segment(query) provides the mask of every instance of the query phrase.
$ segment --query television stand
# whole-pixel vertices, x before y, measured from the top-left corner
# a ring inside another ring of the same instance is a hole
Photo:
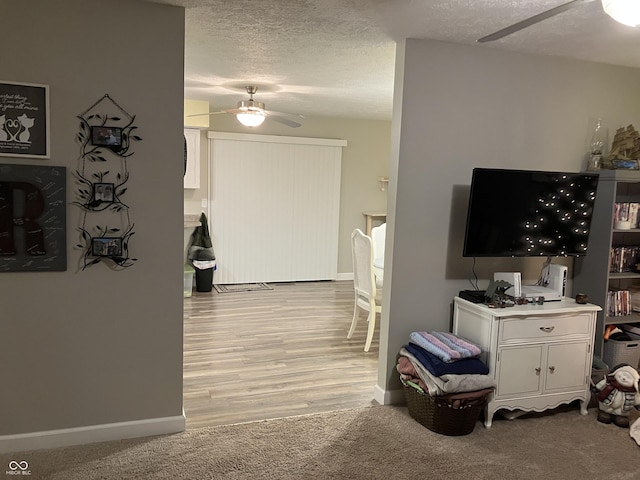
[[[590,384],[594,337],[597,313],[602,308],[591,304],[578,304],[571,299],[540,305],[517,305],[511,308],[497,309],[455,297],[452,332],[478,345],[482,350],[489,373],[496,383],[496,389],[485,406],[485,427],[491,427],[493,415],[499,410],[518,410],[539,412],[578,400],[580,401],[580,413],[586,416],[588,403],[591,397]]]

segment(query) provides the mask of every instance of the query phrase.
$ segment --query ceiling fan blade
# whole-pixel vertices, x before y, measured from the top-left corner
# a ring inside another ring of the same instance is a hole
[[[274,111],[268,110],[264,110],[266,115],[271,118],[275,121],[289,126],[293,128],[297,128],[297,127],[301,126],[301,123],[297,121],[290,118],[283,118],[286,117],[291,117],[303,119],[306,118],[302,115],[296,114],[291,114],[283,112]]]
[[[187,117],[205,116],[207,115],[228,114],[236,114],[243,113],[243,110],[237,109],[226,109],[220,111],[205,113],[187,115]]]
[[[186,117],[192,117],[203,116],[214,115],[219,114],[230,113],[232,112],[226,111],[217,111],[215,112],[203,113],[186,115]]]
[[[234,115],[242,113],[246,113],[246,111],[244,110],[239,109],[235,108],[236,109],[227,109],[220,112],[221,113],[223,113],[234,114]]]
[[[582,3],[588,3],[595,0],[572,0],[570,1],[548,10],[511,25],[477,40],[477,43],[484,43],[494,41],[514,33],[535,24],[564,12]]]
[[[293,128],[301,127],[301,123],[298,122],[284,117],[271,115],[269,118],[274,121],[278,122]]]
[[[305,119],[304,115],[298,114],[294,114],[276,111],[270,110],[265,110],[265,114],[275,116],[281,116],[296,117],[301,119]]]

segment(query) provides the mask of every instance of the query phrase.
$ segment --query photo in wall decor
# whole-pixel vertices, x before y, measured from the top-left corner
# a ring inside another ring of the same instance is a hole
[[[50,155],[49,110],[49,86],[43,85],[0,81],[0,155],[14,157],[19,156],[49,159]]]
[[[0,164],[0,272],[33,271],[63,271],[67,270],[66,245],[66,167],[28,165]]]

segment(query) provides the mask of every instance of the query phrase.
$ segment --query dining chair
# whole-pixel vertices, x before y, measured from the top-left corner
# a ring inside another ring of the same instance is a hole
[[[384,258],[385,250],[386,228],[386,223],[384,223],[371,229],[371,236],[373,244],[374,259]]]
[[[375,327],[376,314],[381,312],[381,291],[376,286],[376,280],[374,275],[373,266],[374,255],[373,250],[373,243],[371,237],[367,236],[359,229],[355,229],[351,236],[352,253],[354,276],[354,290],[355,294],[354,305],[354,313],[350,329],[347,336],[348,340],[352,337],[359,319],[361,310],[367,311],[368,315],[367,320],[368,324],[368,328],[364,351],[368,352],[372,343]]]
[[[384,272],[385,241],[386,239],[386,223],[384,223],[371,229],[371,236],[373,245],[374,261],[374,268],[373,268],[378,288],[382,287]]]

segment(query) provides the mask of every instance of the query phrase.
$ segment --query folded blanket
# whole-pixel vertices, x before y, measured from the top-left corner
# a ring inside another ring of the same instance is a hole
[[[484,397],[488,394],[493,392],[495,390],[492,386],[491,388],[487,388],[475,391],[469,392],[464,392],[444,395],[440,397],[447,400],[478,399]]]
[[[494,387],[490,387],[475,391],[446,394],[438,396],[439,399],[446,400],[448,405],[452,408],[457,409],[482,401],[486,400],[487,396],[495,391]],[[419,393],[429,395],[428,391],[412,378],[412,376],[407,374],[400,374],[401,382],[407,387],[417,390]],[[400,356],[400,360],[405,360],[409,362],[408,358]],[[400,361],[397,366],[398,370],[400,370]],[[640,425],[640,418],[637,423]]]
[[[412,332],[410,335],[410,341],[433,354],[445,362],[452,362],[464,358],[470,358],[478,356],[482,353],[480,348],[474,344],[466,340],[446,332]]]
[[[495,387],[495,383],[492,375],[468,374],[459,375],[453,374],[444,375],[437,377],[432,374],[409,352],[404,347],[399,351],[400,356],[406,357],[411,363],[414,368],[416,373],[426,386],[426,390],[431,395],[439,396],[451,393],[470,392]]]
[[[435,376],[439,376],[447,374],[489,374],[489,369],[478,357],[460,359],[454,362],[446,363],[433,354],[419,346],[411,343],[404,346],[407,350],[415,356],[418,361],[430,372]]]
[[[401,380],[405,382],[411,382],[417,384],[424,392],[428,393],[429,389],[427,385],[422,381],[415,368],[411,362],[408,358],[403,356],[399,356],[397,365],[396,366],[396,370],[399,372]]]

